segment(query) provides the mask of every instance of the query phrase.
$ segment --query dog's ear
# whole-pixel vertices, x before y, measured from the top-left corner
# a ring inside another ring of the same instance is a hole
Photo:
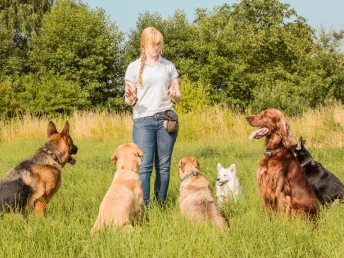
[[[143,157],[143,152],[138,148],[137,147],[137,151],[136,155],[142,159]]]
[[[52,134],[58,133],[55,125],[52,121],[49,121],[48,127],[47,130],[47,135],[48,139]]]
[[[230,173],[236,174],[236,168],[235,164],[232,164],[229,168],[229,170],[232,172]]]
[[[64,135],[69,136],[69,124],[68,120],[67,120],[63,129],[61,133],[62,134]]]
[[[219,164],[218,162],[217,167],[218,172],[219,171],[223,168],[220,162]]]
[[[199,169],[200,168],[200,164],[198,159],[196,158],[194,158],[196,162],[196,167]]]
[[[117,152],[118,151],[115,151],[112,156],[111,159],[114,165],[117,166],[116,164],[118,159]]]
[[[283,145],[287,148],[290,148],[292,140],[292,134],[289,125],[287,121],[284,117],[281,117],[280,121],[279,122],[278,129],[278,133],[282,139],[282,141]]]
[[[138,158],[138,163],[140,167],[141,165],[141,164],[143,157],[143,152],[138,148],[137,147],[137,151],[136,155]]]
[[[306,142],[306,140],[303,140],[301,136],[301,140],[302,146],[303,148]]]
[[[185,165],[184,159],[181,159],[178,164],[178,167],[181,172],[184,173],[184,169]]]
[[[296,146],[295,150],[299,151],[302,150],[303,145],[302,142],[302,137],[300,137],[296,145]]]

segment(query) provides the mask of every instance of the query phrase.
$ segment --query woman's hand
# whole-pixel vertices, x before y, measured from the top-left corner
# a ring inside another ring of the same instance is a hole
[[[132,82],[126,81],[125,90],[125,102],[129,105],[135,105],[137,100],[136,85],[136,84]]]
[[[171,98],[175,96],[176,96],[176,91],[171,87],[167,92],[168,96]]]
[[[128,83],[126,83],[125,96],[129,101],[133,101],[135,100],[137,96],[136,94],[136,90],[134,90],[132,86]]]
[[[178,78],[176,78],[172,80],[169,88],[167,92],[167,94],[171,99],[174,103],[178,103],[181,99],[181,95],[179,85]]]

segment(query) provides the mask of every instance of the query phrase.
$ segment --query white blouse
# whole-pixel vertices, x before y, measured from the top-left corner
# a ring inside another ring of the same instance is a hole
[[[165,111],[169,109],[173,110],[171,99],[167,94],[168,88],[171,82],[174,78],[178,77],[178,73],[173,63],[159,56],[159,60],[154,67],[145,63],[142,75],[142,85],[138,84],[138,79],[140,64],[140,58],[129,64],[125,74],[125,80],[136,83],[137,89],[137,96],[138,100],[136,104],[133,108],[133,119],[144,117],[152,116],[157,113]]]

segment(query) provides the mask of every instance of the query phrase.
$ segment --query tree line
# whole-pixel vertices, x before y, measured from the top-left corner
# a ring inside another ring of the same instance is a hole
[[[117,112],[129,110],[123,100],[124,82],[124,75],[127,65],[139,57],[139,39],[142,29],[148,26],[154,26],[163,33],[165,42],[163,52],[164,57],[174,62],[180,75],[183,94],[185,102],[181,103],[186,111],[193,108],[193,103],[200,105],[223,105],[237,111],[258,110],[271,107],[278,108],[291,115],[335,101],[344,102],[344,54],[341,49],[344,36],[344,30],[338,31],[321,28],[318,32],[308,24],[306,19],[297,14],[296,10],[277,0],[242,0],[238,3],[216,6],[211,10],[197,8],[193,22],[187,20],[185,11],[177,9],[171,17],[164,18],[158,13],[143,12],[137,19],[136,26],[126,36],[101,8],[93,9],[81,1],[71,0],[2,0],[0,8],[0,113],[4,116],[10,117],[29,112],[36,115],[62,113],[71,113],[76,110],[106,109]]]

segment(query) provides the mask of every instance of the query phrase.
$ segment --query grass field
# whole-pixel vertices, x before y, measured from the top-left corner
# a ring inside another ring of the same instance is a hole
[[[129,115],[108,115],[104,113],[86,114],[76,114],[68,119],[71,125],[71,134],[80,151],[76,154],[77,164],[73,166],[67,164],[63,171],[62,186],[49,204],[46,216],[38,220],[31,215],[27,218],[14,214],[5,214],[0,220],[0,257],[250,257],[344,257],[344,204],[321,210],[317,226],[297,218],[290,219],[270,213],[266,215],[262,211],[255,174],[264,149],[263,140],[248,140],[247,137],[252,130],[246,123],[243,115],[236,115],[227,110],[215,108],[198,114],[194,113],[180,115],[181,127],[173,155],[169,193],[166,205],[162,207],[153,203],[146,209],[143,222],[129,233],[105,230],[92,237],[89,232],[97,216],[99,205],[110,184],[116,169],[109,159],[118,145],[131,141],[131,119]],[[194,156],[199,159],[203,175],[211,182],[213,195],[215,192],[216,166],[218,162],[227,167],[232,163],[236,164],[238,175],[246,200],[243,204],[228,203],[223,212],[230,225],[228,230],[220,231],[214,226],[206,224],[195,224],[180,215],[178,203],[179,184],[177,165],[180,159],[185,156]],[[314,158],[344,181],[344,150],[341,145],[344,138],[344,109],[341,105],[308,112],[301,117],[288,118],[295,140],[300,136],[304,137]],[[21,119],[0,122],[0,176],[27,157],[45,142],[46,127],[50,119],[27,116]],[[60,131],[66,118],[58,117],[53,119]]]

